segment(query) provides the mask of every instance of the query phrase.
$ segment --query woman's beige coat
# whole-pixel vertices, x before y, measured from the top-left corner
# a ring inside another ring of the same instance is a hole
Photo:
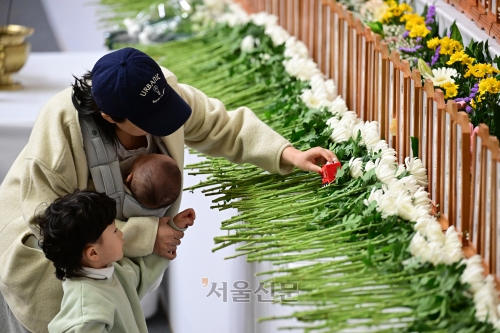
[[[50,99],[40,111],[28,143],[17,158],[0,187],[0,289],[14,314],[25,327],[34,332],[47,332],[47,325],[59,310],[63,292],[60,281],[55,278],[54,267],[41,250],[24,245],[24,240],[31,234],[39,237],[34,215],[55,199],[75,190],[93,187],[89,175],[77,113],[71,101],[72,88],[67,88]],[[162,139],[172,157],[182,170],[184,163],[184,144],[208,155],[225,157],[235,163],[252,163],[270,172],[284,174],[291,171],[291,166],[280,165],[281,152],[291,144],[273,131],[256,117],[250,109],[242,107],[228,113],[220,100],[212,99],[193,87],[177,83],[177,79],[170,71],[163,69],[167,81],[192,108],[192,115],[178,131]],[[135,217],[126,222],[116,221],[124,235],[125,243],[124,252],[127,257],[143,256],[152,253],[157,231],[158,217]],[[179,211],[180,197],[169,209],[166,215],[173,216]]]

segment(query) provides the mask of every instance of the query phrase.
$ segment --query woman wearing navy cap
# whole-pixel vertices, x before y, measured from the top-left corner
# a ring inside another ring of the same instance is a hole
[[[0,326],[10,332],[47,332],[47,325],[58,311],[63,293],[60,282],[55,277],[53,265],[36,246],[40,234],[34,219],[41,204],[48,203],[77,189],[95,188],[83,143],[80,117],[89,117],[95,122],[104,141],[114,145],[120,168],[124,172],[137,155],[159,152],[169,154],[182,170],[184,163],[184,144],[209,156],[224,157],[235,163],[251,163],[273,173],[287,174],[295,167],[308,171],[320,172],[319,164],[336,158],[333,152],[317,147],[304,152],[300,151],[258,119],[250,109],[243,107],[228,112],[221,101],[208,97],[200,91],[188,85],[178,83],[174,74],[159,65],[151,58],[142,52],[132,48],[126,48],[108,54],[99,59],[92,70],[80,79],[75,78],[75,84],[52,97],[41,110],[33,129],[29,142],[15,161],[0,188]],[[171,260],[176,257],[176,250],[184,234],[167,225],[168,218],[134,217],[125,222],[116,220],[117,227],[123,231],[125,257],[136,257],[154,253]],[[165,216],[175,216],[180,206],[181,196],[168,210]]]

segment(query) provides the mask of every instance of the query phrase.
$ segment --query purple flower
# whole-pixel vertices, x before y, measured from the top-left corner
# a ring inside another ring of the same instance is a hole
[[[468,113],[471,113],[473,109],[472,108],[471,106],[467,105],[466,108],[466,110],[464,110]]]
[[[413,53],[422,48],[424,46],[420,45],[418,45],[412,48],[410,46],[409,48],[403,47],[399,47],[399,50],[402,51],[409,53]]]
[[[416,39],[416,43],[417,43],[421,42],[422,38],[423,37],[417,37]]]
[[[429,6],[428,9],[426,17],[426,21],[425,22],[426,24],[430,24],[434,23],[435,10],[435,6]],[[429,30],[431,30],[430,28]]]
[[[438,60],[440,55],[439,52],[441,48],[441,46],[438,46],[434,55],[431,60],[431,62],[430,66],[433,66]]]
[[[476,83],[473,88],[471,88],[470,92],[472,93],[469,96],[469,98],[473,99],[473,97],[474,99],[478,91],[478,83]]]
[[[471,99],[472,98],[467,97],[463,97],[465,98],[455,98],[454,101],[457,102],[462,102],[469,103]]]
[[[405,38],[409,36],[409,31],[407,30],[403,33],[402,38]]]

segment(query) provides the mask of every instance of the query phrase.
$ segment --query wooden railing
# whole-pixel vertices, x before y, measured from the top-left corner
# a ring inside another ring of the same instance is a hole
[[[499,143],[496,137],[490,136],[487,126],[482,123],[471,137],[472,126],[466,113],[457,110],[457,104],[451,100],[445,104],[443,92],[435,88],[429,79],[422,81],[419,71],[411,68],[407,60],[401,60],[397,50],[390,53],[387,44],[338,3],[326,0],[242,0],[242,5],[250,12],[265,11],[278,16],[280,25],[307,44],[313,58],[327,77],[334,79],[340,96],[344,97],[350,110],[355,110],[361,119],[379,122],[381,138],[397,151],[398,162],[403,164],[405,156],[419,156],[428,172],[429,182],[428,191],[444,230],[452,224],[461,232],[465,253],[469,256],[475,253],[482,255],[486,271],[494,274],[500,282],[500,246],[496,246],[500,238],[500,156]],[[418,152],[412,150],[410,136],[418,139]],[[391,133],[391,121],[397,121],[396,133]]]

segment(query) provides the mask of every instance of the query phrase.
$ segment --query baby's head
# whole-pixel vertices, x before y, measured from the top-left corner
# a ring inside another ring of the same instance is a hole
[[[172,158],[166,155],[158,154],[139,155],[133,163],[130,172],[125,181],[131,192],[137,201],[142,205],[148,208],[154,209],[169,206],[177,200],[181,192],[182,184],[181,172],[176,163]]]
[[[116,202],[105,194],[89,190],[77,190],[72,193],[57,199],[51,204],[36,218],[40,229],[41,236],[40,245],[47,258],[52,261],[56,269],[56,277],[61,280],[82,275],[82,266],[94,267],[94,264],[106,265],[122,258],[123,254],[122,250],[123,242],[120,231],[113,226],[116,213]]]

